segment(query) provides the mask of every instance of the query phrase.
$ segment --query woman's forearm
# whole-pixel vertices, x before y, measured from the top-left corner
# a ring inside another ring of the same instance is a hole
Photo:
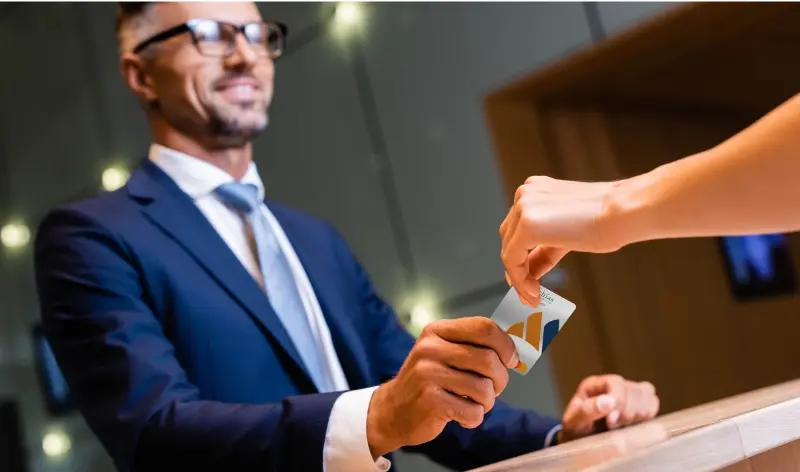
[[[628,243],[654,239],[784,232],[800,230],[800,94],[774,110],[753,125],[712,149],[662,166],[646,174],[619,182],[613,191],[609,201],[609,217]]]

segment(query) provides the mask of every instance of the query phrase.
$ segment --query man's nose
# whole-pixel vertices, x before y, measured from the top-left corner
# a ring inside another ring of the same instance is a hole
[[[258,60],[258,56],[244,36],[240,34],[236,36],[233,52],[228,57],[228,62],[231,67],[238,67],[248,69],[253,67]]]

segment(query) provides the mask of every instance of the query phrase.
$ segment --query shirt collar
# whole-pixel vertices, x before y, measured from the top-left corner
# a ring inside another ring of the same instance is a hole
[[[150,146],[149,159],[160,168],[177,184],[179,188],[194,200],[212,194],[218,186],[236,181],[231,175],[210,163],[155,143]],[[251,162],[245,175],[239,182],[254,185],[258,190],[259,200],[263,201],[265,194],[264,186],[259,174],[255,163]]]

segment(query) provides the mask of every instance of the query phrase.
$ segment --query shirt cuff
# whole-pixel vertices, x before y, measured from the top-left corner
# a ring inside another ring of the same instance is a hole
[[[557,425],[549,431],[545,439],[544,446],[545,448],[550,447],[556,444],[557,433],[562,429],[562,424]]]
[[[327,429],[323,454],[323,472],[384,472],[389,470],[391,462],[383,456],[374,461],[367,440],[367,418],[370,401],[373,394],[377,387],[347,391],[338,397],[332,409]]]

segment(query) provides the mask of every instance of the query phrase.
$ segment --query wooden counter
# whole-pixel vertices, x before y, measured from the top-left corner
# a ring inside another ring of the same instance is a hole
[[[519,472],[523,471],[552,472],[581,471],[590,472],[691,472],[722,470],[726,472],[800,472],[800,379],[666,415],[638,426],[597,435],[530,454],[479,469],[474,472]]]

